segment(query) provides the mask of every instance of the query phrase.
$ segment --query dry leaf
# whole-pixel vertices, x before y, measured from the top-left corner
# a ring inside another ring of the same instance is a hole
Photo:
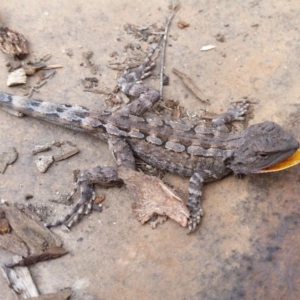
[[[131,194],[134,196],[135,203],[133,205],[133,211],[135,218],[143,224],[152,218],[152,216],[157,215],[167,216],[179,223],[181,226],[186,227],[189,216],[188,210],[182,200],[171,191],[162,181],[155,177],[146,175],[142,173],[124,167],[120,167],[118,170],[118,175],[122,178]]]
[[[29,53],[26,39],[23,35],[8,28],[0,25],[0,48],[3,52],[13,56],[13,57],[24,58]]]

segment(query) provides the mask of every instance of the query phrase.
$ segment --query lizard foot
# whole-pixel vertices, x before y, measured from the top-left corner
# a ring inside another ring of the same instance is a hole
[[[82,216],[90,213],[92,208],[92,203],[95,198],[94,188],[94,184],[98,184],[106,187],[119,186],[123,186],[123,181],[117,177],[117,171],[115,167],[95,167],[95,168],[88,170],[82,172],[78,177],[76,183],[76,187],[74,193],[79,189],[80,193],[80,198],[77,203],[66,216],[59,220],[53,223],[49,223],[43,224],[47,227],[53,227],[61,225],[67,230],[80,220]]]
[[[204,212],[200,205],[199,205],[197,210],[194,209],[194,210],[190,212],[190,216],[188,222],[188,234],[193,233],[196,229],[200,223],[201,222],[201,218],[204,216]]]
[[[228,123],[234,121],[243,121],[245,118],[245,114],[246,114],[248,110],[249,104],[247,101],[244,101],[240,103],[237,103],[232,107],[227,110],[224,114],[219,115],[214,118],[213,118],[212,122],[216,127],[220,127],[224,126],[225,123]]]
[[[240,103],[236,103],[235,106],[232,107],[228,109],[227,113],[231,114],[232,120],[244,120],[244,117],[247,112],[249,107],[249,103],[246,101],[244,101]]]

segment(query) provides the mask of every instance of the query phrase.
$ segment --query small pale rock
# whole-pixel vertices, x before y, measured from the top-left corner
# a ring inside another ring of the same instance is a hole
[[[39,171],[42,173],[46,172],[46,171],[50,166],[53,162],[54,161],[52,156],[41,156],[36,160],[35,161],[36,165]]]
[[[34,149],[32,150],[32,154],[35,155],[38,153],[47,151],[51,149],[51,145],[47,144],[45,145],[35,145]]]
[[[7,150],[7,151],[0,153],[0,173],[2,173],[3,174],[7,166],[13,164],[16,160],[18,156],[18,154],[15,148],[12,147]]]
[[[215,46],[213,45],[205,45],[207,46],[203,46],[200,50],[201,51],[207,51],[215,48]]]

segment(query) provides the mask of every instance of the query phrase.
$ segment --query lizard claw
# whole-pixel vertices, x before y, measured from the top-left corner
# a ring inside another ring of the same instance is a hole
[[[227,110],[229,111],[227,111],[231,116],[233,121],[234,120],[244,120],[244,116],[247,112],[249,105],[249,103],[245,101],[238,103],[233,107]]]
[[[226,127],[224,127],[225,124],[236,120],[241,121],[245,119],[245,116],[248,110],[249,104],[249,102],[245,101],[244,101],[240,103],[237,103],[232,107],[227,110],[224,114],[219,115],[212,119],[212,123],[217,127],[218,127],[223,131],[227,131]]]
[[[188,234],[193,233],[196,229],[200,223],[201,222],[201,218],[204,216],[204,212],[203,210],[199,205],[199,209],[190,213],[190,216],[188,222]]]

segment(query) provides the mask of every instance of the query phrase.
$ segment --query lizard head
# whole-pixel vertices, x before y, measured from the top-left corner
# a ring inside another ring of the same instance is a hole
[[[240,135],[238,140],[238,146],[231,156],[225,159],[224,164],[236,174],[245,174],[258,173],[265,168],[271,167],[289,157],[299,148],[299,143],[293,136],[276,123],[267,121],[262,123],[256,124],[249,127],[243,132]]]

